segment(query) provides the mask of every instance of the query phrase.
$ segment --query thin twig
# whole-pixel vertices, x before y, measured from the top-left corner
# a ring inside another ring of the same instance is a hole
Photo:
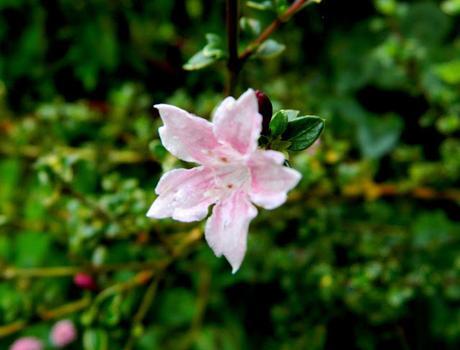
[[[143,321],[155,298],[161,276],[157,276],[151,283],[147,289],[144,295],[138,310],[133,318],[133,329],[138,326],[142,324]],[[132,331],[127,342],[125,346],[125,350],[132,350],[135,344],[136,338],[135,332]]]
[[[282,24],[286,22],[294,15],[298,12],[305,6],[315,0],[296,0],[291,5],[284,13],[279,16],[267,27],[263,31],[260,35],[249,44],[239,57],[240,65],[244,64],[263,42],[267,40]]]
[[[41,321],[45,321],[57,318],[62,318],[63,316],[83,310],[90,306],[98,305],[107,298],[119,292],[123,292],[139,286],[145,285],[148,282],[155,276],[161,276],[168,267],[179,258],[185,256],[189,250],[202,236],[202,231],[196,227],[188,233],[177,247],[172,255],[167,259],[160,262],[156,262],[156,269],[144,269],[138,273],[130,280],[117,283],[101,291],[94,299],[88,298],[84,298],[58,307],[50,310],[38,309],[38,316]],[[0,338],[7,336],[22,330],[28,326],[29,322],[25,320],[20,320],[0,327]],[[60,275],[65,273],[74,272],[70,267],[68,271],[60,270],[53,270],[52,274]],[[154,291],[151,290],[146,298],[145,305],[149,302],[153,301]],[[34,271],[38,276],[43,277],[43,271]],[[144,308],[149,308],[144,305],[138,317],[141,317],[144,313]],[[11,269],[9,278],[18,276],[13,273]],[[28,276],[34,275],[29,273]],[[151,285],[151,289],[155,289]]]

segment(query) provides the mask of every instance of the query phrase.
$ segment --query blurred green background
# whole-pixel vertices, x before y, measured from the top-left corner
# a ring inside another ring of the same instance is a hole
[[[328,0],[303,10],[272,37],[287,47],[277,58],[248,61],[241,76],[238,94],[250,86],[268,93],[276,109],[291,108],[326,118],[326,129],[316,150],[303,151],[292,158],[292,165],[303,173],[303,180],[283,207],[272,211],[262,210],[250,228],[248,251],[241,270],[234,276],[225,260],[215,258],[201,236],[203,225],[146,219],[145,214],[155,196],[153,190],[162,172],[182,165],[162,148],[156,132],[161,123],[151,106],[159,102],[171,103],[205,117],[224,96],[225,64],[221,62],[200,71],[185,72],[181,66],[206,43],[205,33],[212,32],[225,37],[225,1],[171,0],[140,1],[130,0],[0,0],[0,337],[0,349],[6,349],[18,336],[35,335],[46,341],[51,323],[60,318],[73,318],[79,330],[79,340],[68,349],[98,350],[103,349],[224,349],[460,349],[460,1]],[[242,34],[242,47],[275,18],[273,12],[251,9],[242,2],[242,14],[255,21]],[[89,292],[75,287],[71,279],[78,270],[93,274],[99,289]]]

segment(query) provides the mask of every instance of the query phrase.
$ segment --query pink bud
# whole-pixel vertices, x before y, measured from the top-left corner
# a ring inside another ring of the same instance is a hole
[[[262,125],[262,135],[268,135],[269,133],[269,126],[272,116],[273,112],[273,108],[270,100],[267,95],[266,95],[261,91],[256,89],[255,93],[257,98],[258,104],[258,110],[260,114],[261,114],[263,118]]]
[[[77,332],[74,325],[72,321],[68,320],[61,320],[54,325],[51,331],[51,336],[50,334],[52,344],[57,347],[60,348],[64,347],[76,340]]]
[[[10,350],[43,350],[43,346],[41,341],[38,339],[34,337],[25,337],[17,339],[10,347]]]
[[[88,274],[84,273],[77,273],[74,277],[74,284],[79,287],[83,289],[93,290],[97,289],[97,286],[92,276]]]

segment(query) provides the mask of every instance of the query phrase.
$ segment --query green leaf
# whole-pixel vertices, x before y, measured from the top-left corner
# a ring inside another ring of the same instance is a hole
[[[254,57],[261,58],[271,58],[275,57],[280,54],[285,50],[286,46],[272,39],[268,39],[260,45],[254,55]]]
[[[83,346],[84,350],[108,350],[108,336],[106,331],[102,329],[87,329],[83,335]]]
[[[196,311],[196,304],[194,301],[193,294],[189,290],[182,288],[175,288],[177,289],[172,289],[162,297],[161,302],[158,303],[158,316],[161,324],[171,326],[183,326],[188,324],[191,322]],[[170,313],[172,309],[174,309],[175,313]]]
[[[204,68],[225,57],[225,51],[222,42],[221,38],[217,35],[209,32],[206,36],[207,43],[202,50],[198,52],[188,60],[188,62],[184,64],[183,68],[186,70],[198,70]]]
[[[259,34],[261,30],[261,26],[260,21],[259,21],[255,19],[246,17],[242,17],[240,20],[240,26],[243,32],[247,32],[251,35],[255,36]]]
[[[286,111],[280,110],[273,116],[271,120],[269,125],[270,131],[271,136],[276,138],[277,137],[283,134],[283,133],[286,129],[288,124],[288,118],[287,113],[284,112]]]
[[[255,0],[252,1],[247,1],[246,4],[249,7],[255,9],[264,11],[273,9],[273,2],[269,0],[258,0],[260,1]]]
[[[441,5],[441,7],[442,11],[449,15],[456,15],[460,14],[460,0],[445,0]]]
[[[452,61],[440,64],[435,67],[435,72],[438,77],[445,82],[451,84],[455,84],[460,83],[460,59],[457,59]]]
[[[214,63],[217,59],[213,57],[206,56],[203,51],[199,51],[193,56],[192,56],[186,64],[184,64],[183,68],[190,71],[194,70],[198,70],[206,67]]]
[[[49,234],[37,232],[25,232],[17,235],[16,237],[15,260],[15,264],[20,267],[34,267],[42,265],[46,260],[47,254],[51,253],[51,237]]]
[[[283,133],[283,138],[291,142],[289,150],[294,151],[300,151],[305,149],[310,146],[318,139],[322,132],[325,124],[323,119],[316,116],[303,116],[290,121],[284,134]]]
[[[379,158],[388,152],[396,145],[402,130],[403,124],[400,118],[396,116],[390,116],[385,118],[369,117],[362,123],[358,124],[358,130],[357,137],[360,148],[363,155],[370,158]]]
[[[208,57],[213,57],[217,59],[221,58],[225,55],[224,51],[224,47],[223,47],[221,38],[217,35],[212,33],[207,33],[206,36],[207,41],[207,45],[203,48],[203,54]]]
[[[274,0],[274,3],[276,10],[278,14],[281,14],[285,12],[289,6],[288,1],[286,0]]]

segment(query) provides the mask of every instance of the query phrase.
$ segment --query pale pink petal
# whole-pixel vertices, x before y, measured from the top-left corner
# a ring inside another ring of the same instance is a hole
[[[232,273],[235,273],[239,268],[243,260],[246,251],[247,243],[247,234],[250,221],[257,215],[257,210],[249,201],[246,194],[240,191],[234,192],[226,198],[218,202],[213,209],[213,213],[206,223],[205,238],[217,257],[224,255],[232,267]]]
[[[285,202],[287,198],[287,192],[296,186],[300,180],[301,176],[299,172],[295,170],[282,165],[284,158],[281,153],[273,151],[256,151],[251,157],[248,163],[252,179],[251,182],[250,198],[255,204],[267,209],[273,209],[279,206]]]
[[[212,124],[208,121],[200,117],[194,116],[183,110],[174,106],[163,104],[153,106],[159,110],[164,126],[159,128],[159,133],[162,143],[167,150],[175,156],[180,159],[191,162],[204,163],[211,158],[211,152],[219,145],[214,135]]]
[[[160,219],[170,217],[176,220],[186,222],[197,221],[202,219],[208,215],[208,207],[216,201],[215,195],[213,194],[214,182],[214,177],[213,173],[210,169],[203,167],[197,167],[192,169],[177,169],[169,171],[162,176],[155,190],[159,197],[154,201],[147,214],[148,217]]]
[[[215,111],[213,120],[214,124],[214,131],[217,138],[218,139],[229,144],[241,154],[247,154],[256,150],[258,140],[261,130],[262,118],[258,111],[258,102],[254,91],[250,88],[237,100],[231,97],[226,98]]]

